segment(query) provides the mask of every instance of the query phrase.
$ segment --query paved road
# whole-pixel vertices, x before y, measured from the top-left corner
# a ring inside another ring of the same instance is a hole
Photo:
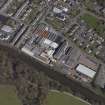
[[[31,28],[30,26],[26,31],[25,34],[23,34],[19,40],[19,41],[15,46],[15,47],[20,48],[22,44],[25,44],[24,39],[27,37],[31,37],[29,36],[28,36],[30,32]]]
[[[76,18],[71,19],[71,21],[69,25],[68,26],[67,28],[66,26],[64,33],[65,33],[70,29],[73,24],[77,24],[76,23],[79,17],[86,13],[96,17],[97,18],[101,20],[104,20],[105,22],[105,18],[101,16],[96,15],[96,14],[91,12],[85,9],[87,8],[83,7],[82,6],[80,14],[75,17]]]
[[[13,40],[11,44],[12,45],[14,45],[15,46],[19,40],[20,38],[21,36],[22,38],[23,33],[26,31],[28,26],[25,25],[23,26],[22,27],[16,35],[16,36]]]
[[[16,18],[12,16],[11,17],[6,14],[6,13],[0,11],[0,15],[1,15],[14,20],[20,23],[23,23],[23,21],[21,21],[21,20]]]
[[[105,22],[105,18],[101,16],[96,15],[96,14],[89,11],[85,10],[85,13],[87,13],[91,15],[96,17],[97,18],[101,20],[104,20]]]
[[[104,20],[105,22],[105,18],[101,16],[95,14],[94,12],[88,11],[84,5],[82,5],[82,11],[84,11],[84,12],[96,17],[97,18],[101,20]]]
[[[37,19],[34,20],[31,24],[31,25],[35,26],[42,20],[46,13],[47,13],[46,8],[44,8],[42,12],[41,12],[37,18]]]
[[[78,18],[84,14],[85,12],[85,11],[81,9],[81,10],[80,14],[75,17],[75,18],[69,20],[71,21],[67,27],[65,28],[64,33],[68,32],[69,30],[72,26],[72,25],[77,23]]]
[[[29,4],[29,0],[28,0],[24,2],[22,6],[18,9],[14,16],[15,18],[19,18],[18,17],[27,6]]]

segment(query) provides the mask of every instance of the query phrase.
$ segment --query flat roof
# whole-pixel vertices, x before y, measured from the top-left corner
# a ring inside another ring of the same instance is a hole
[[[58,46],[58,44],[48,39],[46,39],[45,38],[44,43],[54,48],[57,48]]]
[[[1,29],[2,31],[9,32],[13,32],[13,28],[10,26],[4,25]]]
[[[61,13],[63,11],[61,9],[54,7],[53,10],[53,12],[57,13]]]
[[[33,52],[32,52],[28,49],[24,47],[23,46],[22,51],[29,55],[33,57],[34,53],[33,55]]]
[[[79,63],[84,65],[88,67],[89,68],[94,69],[92,70],[97,70],[98,66],[97,62],[95,62],[95,61],[90,59],[84,55],[81,55],[79,59]]]
[[[93,78],[95,76],[96,72],[89,68],[81,64],[79,64],[76,69],[76,71],[77,71],[91,78]]]

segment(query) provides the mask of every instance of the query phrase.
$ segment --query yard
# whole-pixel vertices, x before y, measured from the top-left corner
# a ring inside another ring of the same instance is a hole
[[[11,86],[7,85],[9,86],[5,85],[7,86],[3,85],[0,85],[0,105],[22,105],[18,98],[16,94],[16,90],[15,87]]]
[[[81,101],[80,99],[75,97],[76,96],[72,96],[71,94],[62,93],[58,91],[59,92],[54,91],[56,92],[52,91],[50,92],[49,92],[47,100],[47,105],[90,105],[86,103]]]
[[[46,18],[46,22],[51,25],[54,29],[58,31],[62,29],[65,25],[64,22],[56,18],[51,19],[53,20],[47,19]]]

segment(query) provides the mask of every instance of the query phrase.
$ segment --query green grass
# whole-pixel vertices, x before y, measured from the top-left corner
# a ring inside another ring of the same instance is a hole
[[[99,33],[101,36],[105,31],[105,25],[103,25],[101,21],[94,16],[87,14],[83,14],[85,15],[81,16],[81,19],[85,21],[89,27],[95,29],[97,33]]]
[[[98,22],[97,18],[91,15],[87,14],[84,15],[80,18],[83,19],[90,27],[94,27],[94,29],[97,25],[97,20]]]
[[[0,105],[22,105],[18,98],[16,94],[16,91],[14,87],[12,86],[7,85],[9,86],[5,85],[7,86],[4,85],[0,85]]]
[[[71,95],[68,95],[64,93],[58,92],[49,92],[47,100],[47,105],[89,105],[81,101],[75,97]]]

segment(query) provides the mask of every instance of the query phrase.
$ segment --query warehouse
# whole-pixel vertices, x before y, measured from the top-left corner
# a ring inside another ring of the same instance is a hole
[[[76,69],[76,71],[92,79],[92,77],[93,79],[96,73],[95,71],[81,64],[79,64]]]

